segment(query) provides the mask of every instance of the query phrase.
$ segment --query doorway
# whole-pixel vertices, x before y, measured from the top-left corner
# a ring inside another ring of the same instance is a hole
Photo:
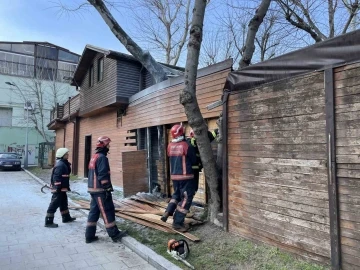
[[[90,161],[91,157],[91,147],[92,137],[91,135],[87,135],[86,137],[85,135],[85,148],[84,165],[84,177],[87,178],[88,176],[88,165]]]

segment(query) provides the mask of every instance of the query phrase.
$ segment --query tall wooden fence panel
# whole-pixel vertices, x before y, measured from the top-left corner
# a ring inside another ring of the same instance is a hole
[[[329,210],[326,159],[326,135],[324,77],[323,71],[271,83],[247,91],[230,93],[228,101],[228,185],[229,231],[239,234],[247,238],[260,240],[312,259],[328,263],[330,255]]]

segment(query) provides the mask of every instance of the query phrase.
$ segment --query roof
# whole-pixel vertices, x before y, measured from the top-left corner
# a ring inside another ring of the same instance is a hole
[[[240,70],[231,72],[228,77],[224,88],[230,91],[243,91],[265,83],[271,82],[290,77],[315,71],[338,66],[354,62],[360,61],[360,29],[337,37],[320,42],[308,47],[292,52],[283,55],[272,59],[249,66]]]
[[[20,42],[6,41],[0,41],[0,44],[32,44],[36,45],[37,44],[41,45],[54,47],[58,49],[60,49],[64,51],[69,52],[76,55],[80,56],[80,55],[69,50],[63,47],[61,47],[52,43],[45,41],[24,41]]]
[[[136,58],[129,54],[123,53],[116,51],[106,49],[88,44],[85,47],[80,59],[77,67],[74,74],[73,80],[74,81],[70,84],[75,86],[80,83],[86,74],[91,63],[96,54],[101,53],[108,57],[112,57],[119,60],[133,61],[134,62],[140,63]],[[181,74],[184,70],[184,68],[179,67],[160,63],[167,69],[169,75],[177,75]]]

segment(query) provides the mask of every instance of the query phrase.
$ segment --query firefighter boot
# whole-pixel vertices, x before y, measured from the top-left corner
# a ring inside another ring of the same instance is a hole
[[[65,223],[72,222],[76,220],[76,218],[72,218],[68,212],[67,214],[63,215],[62,218],[62,222]]]
[[[166,222],[169,216],[169,214],[170,213],[166,212],[162,215],[161,220],[164,222]]]
[[[95,237],[87,238],[86,238],[85,242],[87,243],[91,243],[95,241],[99,240],[98,236],[93,236]]]
[[[46,217],[45,220],[45,227],[53,228],[57,228],[58,226],[58,224],[53,223],[54,217]]]
[[[119,231],[119,233],[113,237],[112,238],[113,242],[120,242],[122,238],[123,237],[127,235],[127,231]]]
[[[178,224],[176,224],[174,223],[172,227],[173,227],[174,230],[181,232],[187,232],[189,230],[190,226],[187,224],[183,223],[182,225]]]

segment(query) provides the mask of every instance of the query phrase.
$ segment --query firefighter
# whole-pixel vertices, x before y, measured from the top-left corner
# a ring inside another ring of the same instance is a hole
[[[185,216],[189,211],[195,192],[194,177],[192,167],[197,161],[195,150],[186,140],[184,134],[184,128],[180,125],[176,124],[170,130],[173,140],[168,146],[167,151],[170,161],[170,167],[171,179],[173,183],[174,192],[166,210],[161,219],[162,221],[166,222],[169,216],[173,215],[173,229],[183,232],[188,231],[188,226],[184,225]]]
[[[69,151],[67,148],[59,148],[56,152],[56,163],[52,171],[51,180],[51,192],[53,193],[51,201],[47,211],[47,214],[45,220],[45,227],[54,228],[58,227],[58,224],[53,223],[55,211],[60,207],[62,218],[62,222],[65,223],[73,221],[77,219],[71,217],[68,209],[68,204],[67,191],[70,191],[70,186],[69,182],[71,170],[71,165],[68,161]]]
[[[99,239],[95,236],[96,230],[96,225],[101,212],[107,232],[114,242],[120,241],[122,237],[126,235],[126,233],[119,230],[115,222],[115,209],[112,198],[113,187],[111,182],[109,162],[107,156],[110,146],[111,139],[106,136],[100,136],[97,141],[95,153],[89,162],[88,183],[88,191],[91,196],[90,210],[89,213],[85,236],[86,243],[90,243]]]
[[[187,138],[188,143],[195,148],[195,150],[197,158],[197,163],[194,165],[192,167],[194,175],[195,187],[195,193],[197,192],[199,184],[199,174],[202,170],[203,166],[202,167],[202,162],[200,156],[199,150],[197,145],[196,140],[194,133],[194,132],[191,128],[190,133],[190,137]],[[210,144],[218,135],[218,129],[214,129],[212,132],[208,131],[208,137],[210,141]]]

